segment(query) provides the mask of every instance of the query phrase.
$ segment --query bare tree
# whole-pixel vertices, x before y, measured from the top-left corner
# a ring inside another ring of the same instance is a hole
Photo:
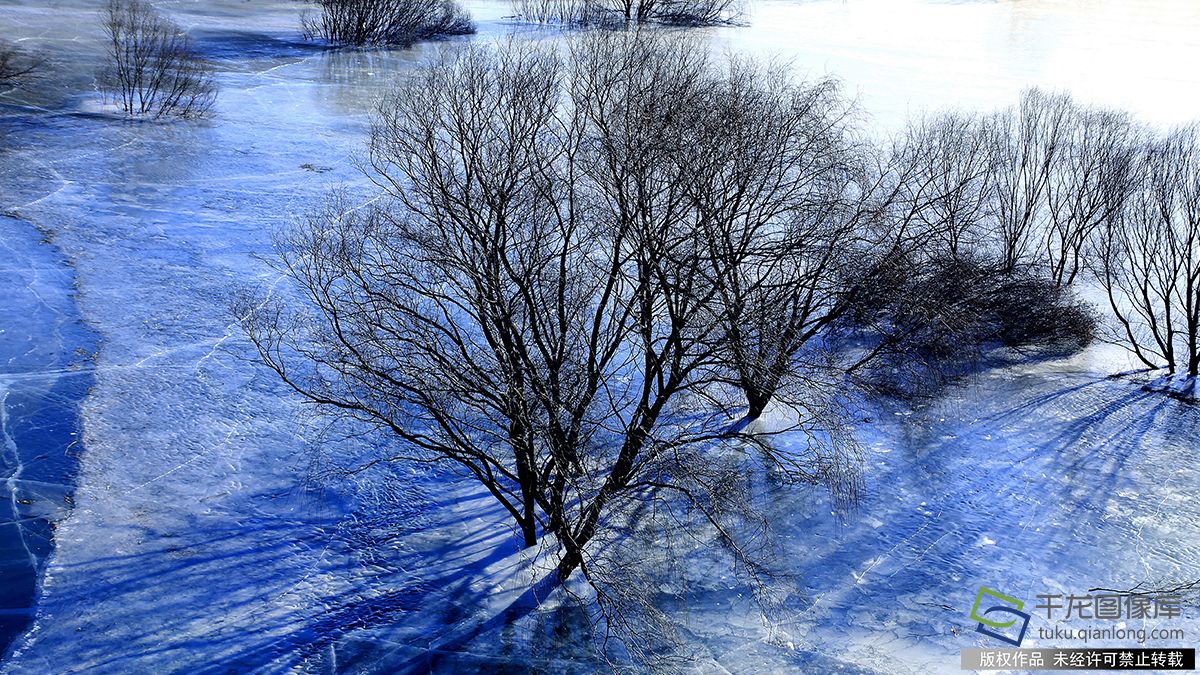
[[[408,45],[418,41],[447,36],[473,34],[475,29],[468,13],[454,0],[315,0],[320,10],[315,14],[307,14],[302,20],[305,36],[310,39],[322,39],[334,44],[355,46],[374,45]]]
[[[904,180],[898,181],[899,192],[895,197],[903,207],[906,232],[921,245],[927,255],[957,258],[976,251],[984,244],[986,223],[992,215],[989,197],[994,189],[997,172],[995,150],[992,140],[995,132],[988,120],[970,114],[950,112],[920,119],[912,124],[896,149],[894,162],[903,167]]]
[[[1170,253],[1179,260],[1181,280],[1175,297],[1181,311],[1182,328],[1187,354],[1186,366],[1188,375],[1194,377],[1200,374],[1200,128],[1194,125],[1175,132],[1170,138],[1170,144],[1174,149],[1174,161],[1179,194],[1177,205],[1175,248]]]
[[[841,96],[835,80],[795,84],[784,71],[735,60],[727,77],[708,90],[696,116],[696,132],[683,159],[684,177],[706,250],[706,273],[717,292],[723,331],[717,346],[732,385],[744,393],[748,420],[757,419],[786,382],[808,370],[797,357],[848,307],[843,286],[847,263],[860,245],[865,151],[854,139],[852,108]]]
[[[1116,217],[1105,222],[1094,258],[1097,277],[1105,289],[1118,329],[1110,339],[1126,347],[1149,368],[1166,368],[1170,374],[1182,369],[1192,376],[1200,374],[1200,146],[1200,133],[1194,125],[1161,137],[1145,140],[1139,156],[1130,194]]]
[[[164,116],[199,117],[211,112],[217,92],[211,67],[193,48],[189,38],[179,25],[165,17],[144,0],[110,0],[104,13],[104,30],[110,42],[110,62],[97,79],[103,92],[114,99],[124,112],[130,116],[156,118]]]
[[[1018,106],[994,115],[991,125],[995,145],[996,173],[992,192],[997,242],[1005,269],[1011,271],[1030,261],[1045,230],[1045,222],[1048,217],[1047,193],[1067,139],[1069,120],[1074,105],[1069,95],[1048,93],[1038,89],[1024,91]]]
[[[1133,153],[1133,124],[1126,113],[1079,105],[1068,94],[1050,94],[1034,88],[1023,93],[1019,106],[993,115],[991,122],[995,166],[990,208],[995,215],[996,240],[1006,269],[1013,271],[1023,264],[1043,264],[1056,286],[1071,285],[1085,266],[1084,254],[1090,240],[1104,222],[1117,212],[1127,191]]]
[[[594,588],[609,627],[632,626],[613,557],[633,529],[665,535],[663,527],[683,527],[691,536],[670,539],[684,543],[703,535],[718,543],[760,584],[765,575],[751,498],[732,487],[754,469],[777,479],[844,486],[854,465],[835,443],[784,450],[733,429],[722,407],[712,405],[726,379],[721,347],[725,323],[695,197],[692,142],[703,128],[697,118],[714,90],[736,89],[694,44],[657,35],[606,32],[587,35],[566,53],[512,45],[493,51],[479,47],[420,71],[385,101],[372,134],[370,153],[373,175],[391,201],[383,206],[352,208],[336,202],[282,240],[282,267],[306,302],[283,306],[260,299],[244,303],[245,328],[267,365],[307,400],[395,435],[396,453],[379,461],[437,461],[461,467],[489,491],[517,524],[528,547],[544,538],[552,547],[560,580],[580,571]],[[748,443],[758,451],[747,456],[728,443]],[[743,162],[764,161],[749,151]]]
[[[1057,286],[1071,285],[1083,268],[1085,248],[1099,228],[1119,211],[1128,190],[1134,152],[1132,123],[1128,114],[1101,109],[1076,106],[1067,117],[1066,139],[1046,191],[1049,221],[1045,236],[1045,251],[1050,277]]]

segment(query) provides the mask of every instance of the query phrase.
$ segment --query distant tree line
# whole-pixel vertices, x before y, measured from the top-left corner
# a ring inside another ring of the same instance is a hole
[[[611,26],[653,23],[682,26],[694,26],[713,25],[732,22],[740,16],[741,0],[513,0],[513,5],[518,17],[537,22],[592,26]]]

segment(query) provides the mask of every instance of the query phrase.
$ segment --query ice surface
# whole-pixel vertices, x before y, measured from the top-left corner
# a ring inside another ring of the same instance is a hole
[[[5,288],[4,301],[0,306],[0,480],[0,611],[0,651],[4,651],[29,622],[38,578],[51,548],[53,524],[66,515],[71,502],[71,488],[78,450],[78,405],[91,383],[90,353],[94,350],[94,337],[83,325],[73,303],[73,274],[61,255],[32,224],[13,217],[0,217],[0,288]]]
[[[42,261],[27,222],[46,231],[74,267],[78,311],[102,339],[84,408],[84,446],[72,513],[59,527],[33,627],[18,643],[6,670],[33,673],[94,669],[106,672],[306,668],[385,671],[438,659],[442,669],[490,669],[502,662],[563,672],[598,668],[568,609],[553,608],[477,636],[451,655],[426,651],[482,623],[523,587],[528,571],[496,506],[463,480],[411,470],[361,488],[313,478],[313,452],[372,453],[371,441],[324,434],[251,357],[227,310],[229,291],[244,282],[272,283],[274,274],[257,256],[271,254],[271,230],[285,226],[331,187],[363,185],[351,157],[362,148],[371,102],[413,63],[462,39],[393,52],[324,52],[298,40],[295,2],[163,2],[218,65],[221,91],[214,120],[192,124],[128,124],[98,114],[88,74],[101,50],[94,3],[3,1],[0,34],[50,54],[52,67],[71,76],[47,82],[3,111],[0,206],[19,217],[3,224],[2,298],[45,284],[69,299],[69,275]],[[1109,351],[1093,350],[1071,360],[1007,367],[970,379],[927,407],[879,410],[860,428],[868,463],[864,501],[855,512],[836,515],[822,491],[780,487],[773,495],[787,559],[801,577],[799,616],[787,627],[762,627],[736,583],[713,575],[696,586],[684,623],[704,671],[957,672],[957,649],[982,643],[965,614],[983,584],[1031,599],[1038,592],[1082,592],[1094,586],[1200,578],[1196,412],[1186,404],[1104,376],[1118,369]],[[1163,61],[1141,38],[1166,31],[1181,49],[1194,49],[1200,19],[1189,5],[1134,2],[1069,3],[901,3],[781,2],[754,3],[753,27],[711,30],[716,45],[779,51],[810,72],[836,71],[886,127],[914,108],[951,103],[982,108],[1009,102],[1025,84],[1069,85],[1085,97],[1128,104],[1157,121],[1197,117],[1194,58]],[[485,41],[511,32],[555,40],[562,32],[515,25],[502,2],[470,3]],[[1129,39],[1105,44],[1125,65],[1095,82],[1086,27],[1118,25]],[[55,354],[46,324],[34,316],[4,353]],[[1121,19],[1134,7],[1145,9],[1133,26]],[[1194,636],[1197,619],[1186,612],[1183,626]]]

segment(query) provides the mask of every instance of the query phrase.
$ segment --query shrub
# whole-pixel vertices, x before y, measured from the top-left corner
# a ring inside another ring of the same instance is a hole
[[[101,90],[115,101],[128,116],[155,118],[164,116],[199,117],[209,113],[215,101],[216,89],[211,67],[197,54],[183,29],[142,0],[111,0],[105,11],[104,30],[111,43],[110,62],[98,79]]]
[[[869,365],[870,380],[886,379],[885,387],[895,392],[910,392],[937,383],[996,348],[1019,350],[1079,350],[1092,342],[1098,322],[1090,307],[1078,300],[1069,289],[1056,285],[1053,280],[1023,267],[1007,272],[1003,259],[982,256],[938,257],[918,260],[908,255],[898,255],[879,264],[882,269],[873,275],[874,283],[860,295],[843,328],[868,348],[874,358],[861,362]]]
[[[408,45],[417,41],[445,36],[470,34],[476,31],[467,12],[452,0],[316,0],[320,12],[304,16],[303,26],[306,39],[322,39],[334,44],[355,46],[374,45]]]
[[[738,0],[514,0],[514,9],[517,15],[527,20],[545,23],[556,23],[586,25],[613,25],[650,22],[670,25],[701,26],[728,23],[736,19],[740,13]]]

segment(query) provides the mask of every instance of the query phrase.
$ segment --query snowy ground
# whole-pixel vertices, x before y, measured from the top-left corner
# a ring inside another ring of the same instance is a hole
[[[31,287],[26,269],[60,270],[37,277],[69,300],[72,274],[38,247],[43,229],[74,268],[77,311],[100,338],[89,394],[82,404],[84,443],[72,513],[59,526],[32,629],[18,641],[4,668],[13,673],[324,669],[386,671],[423,662],[426,648],[483,620],[518,587],[525,568],[495,505],[468,485],[446,476],[401,475],[384,499],[311,476],[315,445],[353,454],[371,451],[364,443],[324,435],[249,355],[226,308],[237,284],[274,278],[259,256],[271,252],[270,235],[333,186],[361,184],[351,156],[362,148],[371,101],[412,62],[455,42],[392,53],[326,54],[298,41],[295,3],[162,2],[219,64],[221,92],[214,121],[197,124],[130,124],[98,115],[86,74],[100,49],[93,3],[3,1],[0,33],[49,52],[56,67],[78,76],[42,86],[29,105],[1,111],[0,208],[19,217],[3,224],[2,298]],[[801,575],[806,606],[782,642],[756,621],[736,584],[715,577],[696,589],[687,623],[702,671],[957,672],[959,648],[986,644],[966,616],[980,584],[1033,600],[1035,594],[1200,578],[1200,526],[1197,409],[1106,375],[1116,369],[1109,353],[1098,349],[1068,360],[1002,368],[966,381],[926,408],[875,411],[860,432],[868,450],[865,499],[855,512],[835,516],[820,490],[781,490],[776,501],[786,555]],[[548,612],[481,635],[439,662],[442,670],[492,669],[503,661],[560,672],[598,668],[567,614]],[[484,40],[509,32],[503,3],[471,4]],[[1200,608],[1178,623],[1192,638],[1200,628]],[[29,336],[51,330],[31,318]],[[0,397],[16,369],[0,373]],[[47,376],[55,368],[48,357],[35,370]],[[356,544],[381,541],[375,556]],[[379,501],[393,509],[371,517]]]

